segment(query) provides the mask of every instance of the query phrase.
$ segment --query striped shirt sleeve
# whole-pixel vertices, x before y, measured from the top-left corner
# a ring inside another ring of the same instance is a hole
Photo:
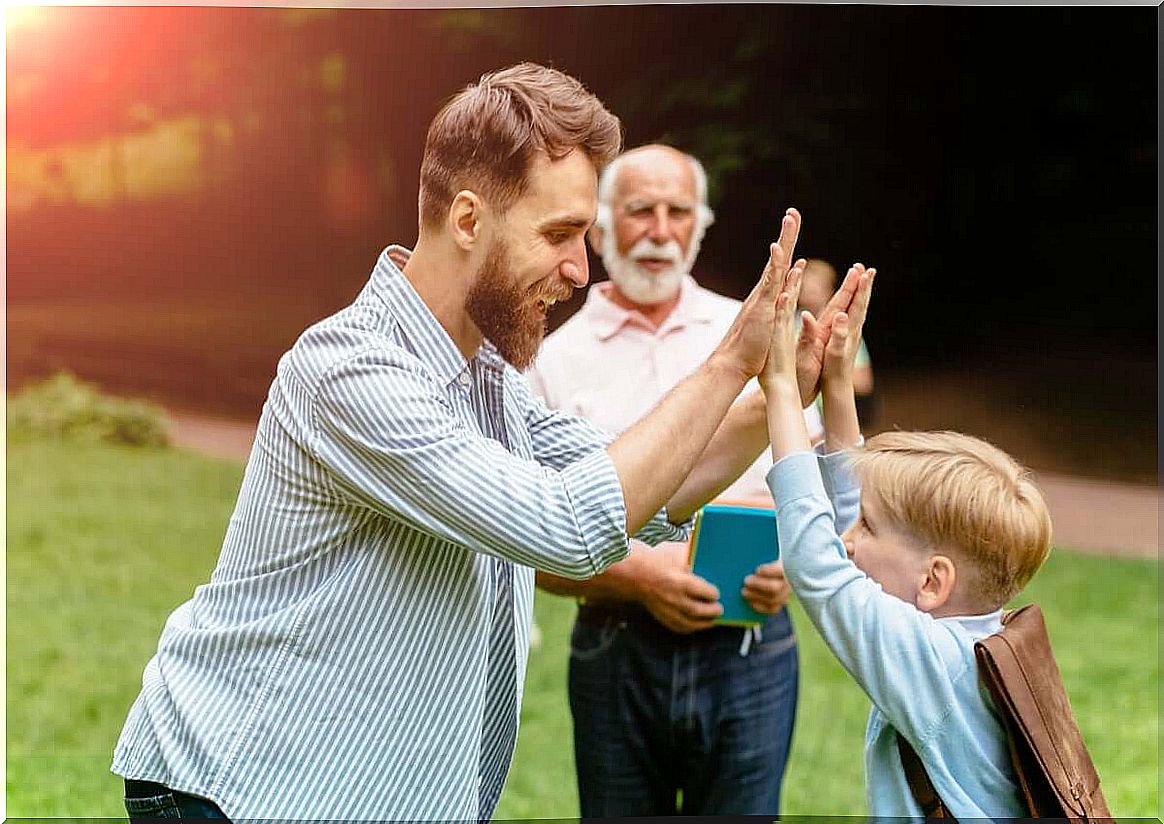
[[[617,482],[617,473],[605,449],[615,437],[584,418],[549,408],[544,401],[530,390],[530,384],[521,383],[525,397],[521,399],[526,409],[526,419],[533,443],[535,457],[538,462],[553,468],[565,468],[584,457],[600,454],[606,458],[606,463]],[[689,537],[693,519],[677,524],[671,523],[664,507],[633,536],[652,546],[664,541],[685,541]]]
[[[387,516],[403,520],[434,537],[566,577],[585,578],[598,573],[628,553],[624,504],[618,478],[604,449],[572,451],[577,460],[557,465],[522,459],[473,428],[453,411],[441,388],[420,363],[401,350],[372,347],[341,361],[321,379],[311,410],[312,453],[329,469],[343,494]]]

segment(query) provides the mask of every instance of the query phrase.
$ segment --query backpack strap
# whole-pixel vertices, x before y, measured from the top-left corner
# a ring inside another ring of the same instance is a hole
[[[896,732],[898,750],[911,793],[921,808],[926,819],[944,819],[955,820],[936,791],[918,755],[902,735]]]

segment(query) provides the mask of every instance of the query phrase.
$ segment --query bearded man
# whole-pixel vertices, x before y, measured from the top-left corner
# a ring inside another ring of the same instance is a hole
[[[535,566],[566,578],[587,578],[627,556],[629,534],[651,542],[685,536],[690,515],[721,481],[702,487],[684,481],[747,380],[763,369],[771,341],[777,296],[800,276],[791,263],[800,217],[789,209],[759,282],[713,355],[636,426],[614,439],[584,420],[548,409],[533,397],[522,374],[539,347],[549,307],[589,280],[584,235],[595,220],[597,173],[620,149],[620,122],[574,79],[542,66],[523,64],[482,77],[453,97],[430,124],[420,174],[420,226],[415,251],[389,245],[354,303],[307,329],[278,364],[216,568],[208,581],[170,615],[117,745],[112,770],[126,779],[126,806],[132,821],[177,817],[289,820],[488,820],[496,807],[511,760],[520,712]],[[805,387],[815,386],[824,339],[806,369]]]
[[[629,557],[584,582],[539,571],[537,586],[554,593],[582,598],[570,642],[569,685],[579,797],[582,817],[698,815],[776,815],[796,708],[798,664],[796,642],[785,605],[791,592],[778,562],[757,567],[743,595],[768,621],[753,630],[713,625],[722,610],[715,587],[687,569],[687,544],[665,543],[654,549],[635,541]],[[611,280],[592,286],[584,306],[548,339],[528,377],[550,407],[584,416],[610,432],[623,432],[701,364],[733,321],[741,303],[700,287],[690,273],[713,215],[707,203],[707,179],[699,160],[665,145],[647,145],[624,153],[604,170],[599,187],[598,220],[589,237]],[[724,499],[773,506],[765,478],[771,462],[766,450],[723,494]],[[821,432],[820,417],[813,406],[804,410],[811,435]]]

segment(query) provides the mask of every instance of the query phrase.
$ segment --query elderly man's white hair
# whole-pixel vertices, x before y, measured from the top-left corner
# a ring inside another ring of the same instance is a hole
[[[598,189],[598,205],[595,225],[606,233],[613,232],[613,214],[612,210],[615,187],[620,169],[626,159],[641,149],[660,147],[665,148],[664,144],[649,144],[621,154],[604,168],[600,177]],[[699,160],[691,155],[674,149],[690,163],[695,178],[697,199],[696,218],[692,242],[698,247],[708,226],[714,222],[714,213],[707,203],[707,177],[705,169]]]

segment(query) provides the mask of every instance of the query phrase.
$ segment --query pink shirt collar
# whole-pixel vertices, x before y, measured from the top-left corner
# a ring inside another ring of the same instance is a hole
[[[653,330],[640,312],[623,308],[612,301],[609,295],[612,285],[608,280],[591,285],[583,311],[593,331],[600,340],[607,340],[627,325],[634,325],[659,336],[692,323],[711,323],[714,319],[714,312],[706,298],[707,293],[688,273],[681,281],[679,301],[657,330]]]

